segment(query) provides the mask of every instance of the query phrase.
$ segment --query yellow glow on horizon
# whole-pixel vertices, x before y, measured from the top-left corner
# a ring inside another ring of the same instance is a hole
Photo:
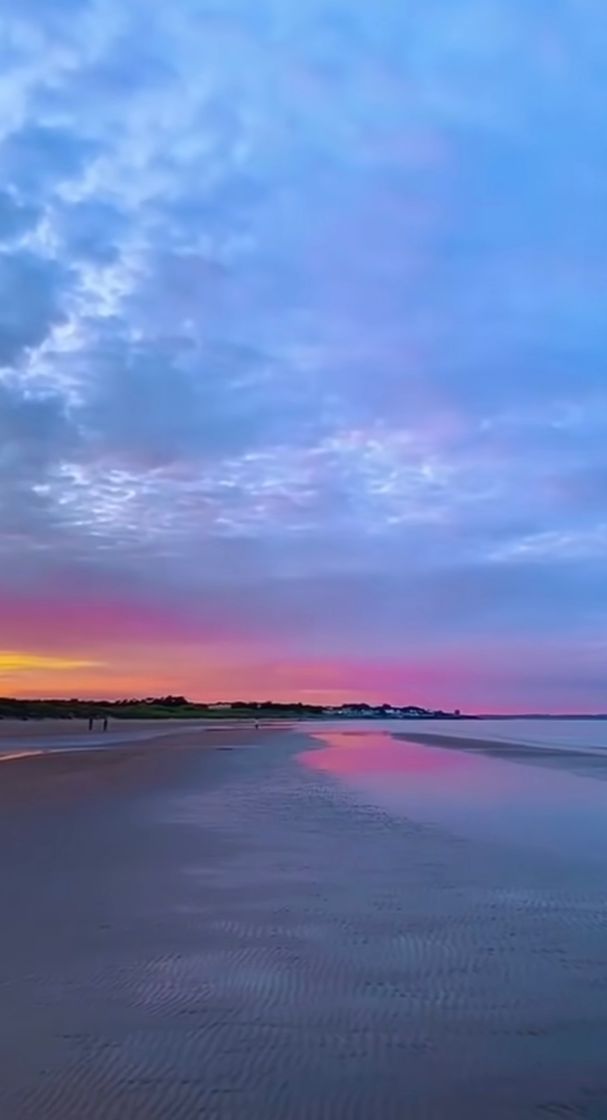
[[[83,669],[96,668],[104,663],[97,661],[59,655],[50,655],[31,653],[22,651],[0,650],[0,673],[18,673],[30,671],[48,671],[52,672]]]

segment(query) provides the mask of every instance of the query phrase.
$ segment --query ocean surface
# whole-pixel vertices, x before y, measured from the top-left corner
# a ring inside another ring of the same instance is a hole
[[[607,719],[512,719],[398,720],[367,720],[329,721],[321,723],[322,728],[329,730],[348,729],[362,731],[382,731],[398,733],[416,733],[456,736],[466,739],[492,740],[541,747],[560,747],[570,750],[584,750],[588,749],[607,750]]]

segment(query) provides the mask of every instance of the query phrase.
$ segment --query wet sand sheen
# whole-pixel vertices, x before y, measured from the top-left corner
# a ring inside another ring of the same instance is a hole
[[[189,1120],[196,1117],[272,1120],[280,1118],[458,1118],[570,1116],[604,1117],[607,1106],[607,1076],[604,1072],[607,978],[603,868],[575,869],[533,850],[524,861],[506,845],[475,844],[439,828],[398,818],[352,796],[336,775],[299,763],[314,743],[301,732],[219,732],[214,744],[235,750],[200,750],[195,738],[162,746],[27,760],[2,768],[0,779],[0,1001],[10,1033],[0,1061],[0,1115],[6,1120]]]

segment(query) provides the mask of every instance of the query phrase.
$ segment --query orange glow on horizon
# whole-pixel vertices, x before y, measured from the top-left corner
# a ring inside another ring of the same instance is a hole
[[[55,672],[95,668],[101,667],[104,663],[100,661],[53,654],[44,654],[13,650],[0,650],[0,675],[5,676],[11,674],[29,673],[33,670],[41,672]]]
[[[103,648],[98,658],[86,654],[0,653],[0,692],[19,698],[59,698],[105,699],[142,698],[169,694],[184,695],[192,701],[207,702],[246,700],[267,700],[332,705],[355,701],[361,698],[361,689],[349,680],[348,666],[338,662],[311,662],[259,661],[252,649],[235,651],[234,661],[226,659],[226,650],[222,647],[220,660],[217,649],[176,644]],[[374,699],[375,688],[370,687],[364,699]]]

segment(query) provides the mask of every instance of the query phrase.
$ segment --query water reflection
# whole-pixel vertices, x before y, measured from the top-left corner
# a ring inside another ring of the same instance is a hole
[[[602,859],[607,852],[607,782],[541,766],[522,765],[478,753],[429,746],[394,738],[389,734],[372,730],[366,732],[334,731],[314,734],[318,747],[300,754],[301,765],[331,774],[355,794],[395,813],[447,827],[462,835],[484,836],[512,844],[537,845],[559,852],[576,852]]]
[[[301,757],[303,762],[315,768],[337,773],[348,774],[376,773],[421,774],[447,770],[458,771],[470,769],[470,762],[475,762],[472,757],[452,751],[438,750],[434,748],[427,748],[415,743],[394,739],[392,735],[374,731],[339,732],[317,733],[312,736],[323,744],[324,749],[305,752]]]

